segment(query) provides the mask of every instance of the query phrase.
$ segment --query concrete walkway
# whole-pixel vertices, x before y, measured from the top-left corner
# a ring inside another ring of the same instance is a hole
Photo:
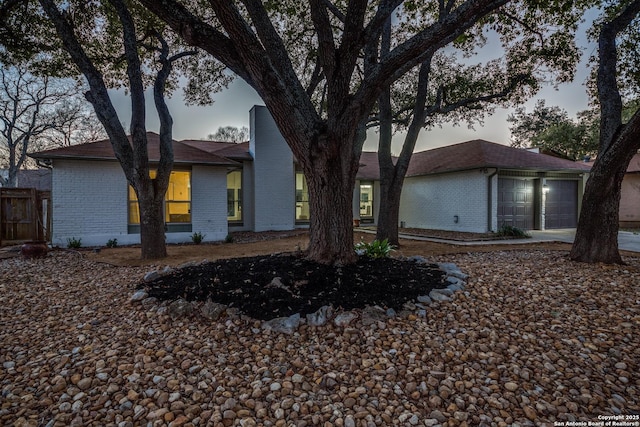
[[[532,238],[524,239],[492,240],[464,241],[460,241],[403,234],[401,232],[399,238],[436,242],[462,246],[490,245],[495,244],[530,244],[534,245],[541,242],[556,242],[573,243],[575,236],[576,229],[562,229],[558,230],[547,230],[543,231],[537,230],[528,231]],[[624,231],[619,231],[618,246],[620,250],[640,252],[640,233]],[[362,231],[376,233],[373,230],[359,229]]]

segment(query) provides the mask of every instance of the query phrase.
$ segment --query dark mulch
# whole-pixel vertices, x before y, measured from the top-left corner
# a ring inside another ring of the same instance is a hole
[[[140,286],[147,289],[150,296],[163,300],[174,300],[182,297],[189,301],[213,301],[237,308],[246,315],[262,320],[267,320],[299,313],[303,315],[312,313],[325,305],[346,309],[363,308],[368,305],[373,305],[400,310],[405,302],[414,300],[421,295],[428,295],[432,289],[442,287],[444,276],[437,266],[390,258],[374,259],[363,257],[355,264],[341,267],[329,266],[311,262],[298,255],[273,255],[256,257],[226,259],[184,268]],[[279,277],[281,285],[273,280]]]

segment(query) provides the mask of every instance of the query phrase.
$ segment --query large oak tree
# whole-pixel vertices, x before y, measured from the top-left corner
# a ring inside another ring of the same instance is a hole
[[[205,11],[176,0],[140,0],[144,5],[164,21],[191,45],[200,47],[218,59],[252,86],[264,100],[281,132],[300,164],[307,179],[311,214],[308,257],[318,262],[340,264],[353,262],[357,258],[353,249],[352,206],[353,191],[369,114],[384,88],[463,34],[477,22],[505,4],[508,0],[448,2],[442,1],[425,2],[435,13],[422,15],[401,42],[374,64],[365,64],[365,57],[377,52],[384,24],[390,17],[401,17],[403,7],[407,10],[426,6],[411,1],[387,0],[372,2],[365,0],[334,1],[312,0],[305,2],[278,2],[211,0]],[[307,14],[313,25],[312,33],[299,36],[312,41],[311,50],[300,54],[306,43],[299,43],[294,47],[285,43],[291,22]],[[300,57],[308,59],[306,68],[300,71],[295,65]]]
[[[637,49],[640,41],[640,0],[621,2],[610,7],[601,23],[598,38],[597,94],[600,111],[600,128],[598,156],[592,168],[590,176],[587,182],[574,243],[570,255],[571,259],[584,262],[623,263],[618,248],[619,214],[619,207],[621,195],[621,184],[630,161],[640,148],[640,109],[636,110],[627,122],[623,123],[623,95],[637,95],[637,90],[640,85],[640,67],[638,63]]]

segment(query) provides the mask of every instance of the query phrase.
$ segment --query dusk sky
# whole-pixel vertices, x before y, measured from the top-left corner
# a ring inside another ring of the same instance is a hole
[[[168,102],[174,121],[174,139],[205,139],[207,135],[213,133],[221,126],[249,127],[249,111],[253,105],[265,105],[254,90],[241,79],[236,79],[227,90],[214,95],[214,105],[204,107],[188,107],[184,105],[181,91],[177,91]],[[511,110],[497,109],[493,115],[486,118],[483,125],[477,124],[470,130],[465,122],[456,127],[448,124],[421,132],[415,151],[419,151],[476,139],[482,139],[507,145],[510,143],[510,134],[506,120]],[[544,99],[547,106],[558,106],[566,110],[572,118],[579,111],[587,109],[589,101],[585,84],[590,71],[587,61],[595,50],[595,45],[586,43],[585,32],[589,25],[583,24],[579,32],[579,39],[582,46],[582,59],[573,83],[560,85],[557,90],[550,85],[545,85],[538,95],[526,103],[527,111],[532,111],[537,99]],[[128,127],[130,106],[128,98],[121,92],[114,93],[113,100],[122,122]],[[158,132],[159,124],[150,93],[147,97],[147,130]],[[370,131],[365,147],[365,151],[375,151],[377,147],[377,138],[374,131]],[[399,153],[402,136],[396,136],[393,152]]]

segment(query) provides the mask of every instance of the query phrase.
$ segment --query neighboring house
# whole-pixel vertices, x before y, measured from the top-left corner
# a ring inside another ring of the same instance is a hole
[[[568,161],[484,141],[471,142],[414,154],[403,191],[400,218],[405,226],[479,232],[494,230],[507,223],[529,229],[540,228],[575,227],[587,166]],[[310,213],[306,180],[266,107],[255,106],[250,113],[250,141],[240,144],[197,140],[174,141],[174,166],[165,203],[168,242],[186,242],[194,232],[205,233],[207,241],[223,240],[230,231],[251,230],[255,231],[286,230],[308,226]],[[53,227],[52,242],[64,246],[69,238],[81,238],[84,246],[102,245],[115,237],[120,244],[139,243],[139,220],[135,193],[128,185],[108,140],[95,142],[39,152],[31,156],[52,166]],[[363,152],[353,197],[353,216],[364,224],[377,224],[380,188],[377,153]],[[159,138],[157,134],[148,132],[150,162],[157,162]],[[543,189],[545,182],[549,190],[543,203]]]
[[[16,188],[34,188],[39,191],[51,191],[52,174],[50,169],[22,169],[18,171],[16,179]],[[2,187],[2,181],[8,179],[8,170],[0,170],[0,187]]]
[[[619,219],[621,227],[636,228],[640,228],[640,153],[637,153],[632,159],[628,167],[622,183],[620,207]]]

